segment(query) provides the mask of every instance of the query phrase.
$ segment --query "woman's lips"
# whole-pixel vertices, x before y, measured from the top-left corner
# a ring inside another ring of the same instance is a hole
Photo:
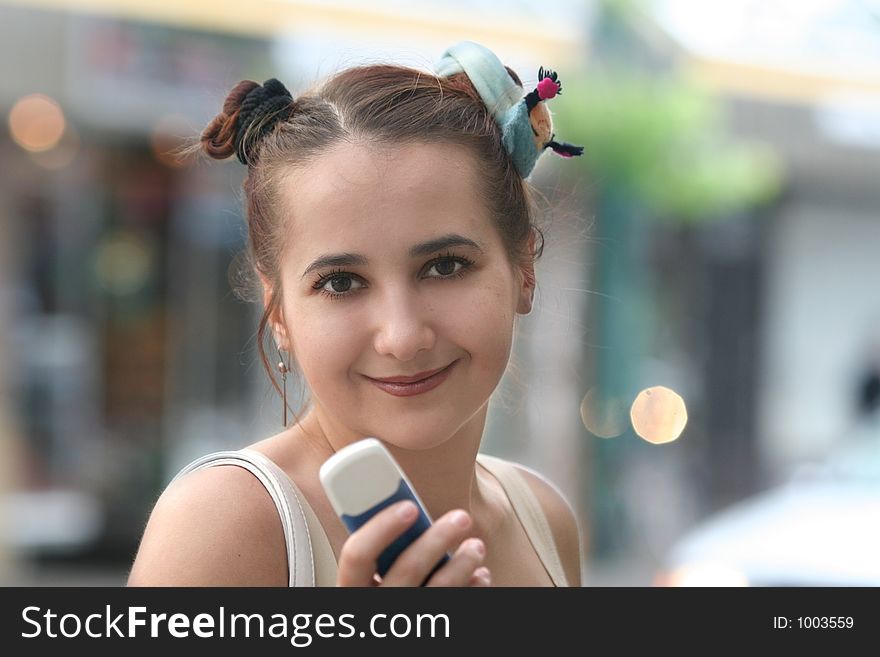
[[[410,383],[385,382],[366,377],[372,384],[384,391],[394,396],[403,397],[421,394],[429,391],[435,388],[445,381],[448,377],[458,360],[456,360],[445,368],[434,374],[424,379]]]

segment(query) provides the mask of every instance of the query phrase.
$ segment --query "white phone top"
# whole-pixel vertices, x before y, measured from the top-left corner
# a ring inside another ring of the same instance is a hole
[[[320,468],[319,478],[335,511],[340,515],[357,516],[397,493],[402,479],[412,489],[405,475],[379,440],[372,438],[366,438],[344,447],[329,458]]]

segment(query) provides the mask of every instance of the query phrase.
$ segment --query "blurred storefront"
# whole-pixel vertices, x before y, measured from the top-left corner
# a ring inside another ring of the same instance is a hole
[[[204,89],[224,89],[231,78],[270,72],[271,50],[265,39],[188,31],[111,19],[1,7],[0,24],[6,69],[0,83],[0,102],[10,115],[9,129],[0,138],[4,174],[0,183],[3,240],[8,254],[4,268],[4,374],[12,420],[5,424],[14,464],[13,493],[7,500],[5,543],[25,554],[61,558],[90,554],[97,559],[128,559],[148,511],[152,493],[165,483],[169,454],[166,443],[171,435],[210,436],[217,442],[238,440],[255,402],[251,392],[258,371],[242,376],[236,359],[218,362],[215,349],[237,354],[252,336],[252,308],[230,298],[226,270],[245,243],[232,190],[238,185],[231,167],[183,167],[167,151],[198,132],[190,117],[206,117],[217,100]],[[62,137],[52,148],[39,145],[41,107],[59,107]],[[223,410],[208,423],[197,421],[207,407]]]

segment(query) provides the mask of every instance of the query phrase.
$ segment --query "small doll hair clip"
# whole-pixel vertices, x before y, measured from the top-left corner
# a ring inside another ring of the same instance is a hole
[[[522,87],[518,85],[496,55],[484,46],[471,41],[463,41],[445,51],[436,65],[436,72],[439,77],[446,77],[463,72],[468,76],[486,106],[502,130],[503,145],[512,158],[517,171],[524,178],[528,178],[539,158],[548,147],[562,157],[568,158],[583,155],[583,147],[556,141],[550,112],[545,102],[562,93],[562,85],[554,71],[540,67],[536,88],[524,96]]]

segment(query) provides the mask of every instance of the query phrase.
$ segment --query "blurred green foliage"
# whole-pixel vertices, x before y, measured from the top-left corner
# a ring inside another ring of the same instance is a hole
[[[732,140],[725,131],[721,101],[676,74],[654,75],[632,71],[596,71],[581,73],[566,72],[564,94],[552,109],[558,139],[585,146],[585,154],[580,160],[597,186],[611,184],[632,191],[644,207],[660,218],[682,221],[698,221],[720,216],[738,209],[766,202],[778,193],[784,176],[780,162],[769,146]]]

